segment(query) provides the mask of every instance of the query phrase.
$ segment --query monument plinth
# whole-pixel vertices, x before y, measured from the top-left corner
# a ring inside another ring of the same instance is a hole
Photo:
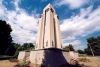
[[[43,14],[40,15],[39,22],[38,31],[36,43],[35,50],[30,51],[30,55],[29,58],[31,63],[42,65],[46,67],[57,67],[67,63],[70,62],[71,57],[70,53],[66,50],[63,50],[62,47],[62,42],[60,28],[59,18],[55,11],[55,9],[51,6],[53,5],[49,4],[43,9]],[[25,50],[24,52],[20,52],[19,54],[20,57],[21,55],[22,53],[23,57],[25,55],[28,53],[29,54],[27,51],[25,54]],[[77,58],[77,55],[79,54],[72,53],[75,54],[76,57],[74,58]],[[23,58],[19,57],[18,59],[22,59]]]

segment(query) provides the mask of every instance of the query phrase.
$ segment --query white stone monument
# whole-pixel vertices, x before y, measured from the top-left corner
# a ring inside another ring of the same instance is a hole
[[[36,49],[51,48],[60,48],[61,50],[62,46],[62,42],[60,28],[59,18],[55,11],[55,9],[50,5],[52,4],[48,4],[43,10],[43,14],[41,14],[39,21],[38,33],[37,36],[36,45]]]
[[[30,55],[29,58],[31,63],[42,65],[46,67],[57,67],[70,62],[71,56],[70,58],[70,54],[74,55],[73,54],[68,52],[67,50],[63,50],[62,47],[62,42],[60,28],[59,18],[55,11],[55,10],[50,3],[43,9],[43,14],[40,15],[39,24],[37,38],[36,43],[35,50],[30,51]],[[23,53],[20,52],[19,54],[20,58],[19,56],[20,59],[22,54],[23,55],[22,58],[26,56],[25,53],[21,52]]]

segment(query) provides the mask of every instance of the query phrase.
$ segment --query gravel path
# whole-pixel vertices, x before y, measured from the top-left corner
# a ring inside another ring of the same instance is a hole
[[[10,62],[9,60],[0,60],[0,67],[14,67],[14,65],[18,64],[15,62]]]

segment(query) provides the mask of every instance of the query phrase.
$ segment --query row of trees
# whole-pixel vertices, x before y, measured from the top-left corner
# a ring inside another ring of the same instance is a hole
[[[96,37],[93,37],[87,38],[87,44],[88,42],[87,46],[88,47],[83,50],[79,50],[77,51],[81,54],[83,54],[94,55],[92,54],[96,55],[100,55],[100,36]]]
[[[77,50],[79,54],[83,54],[92,55],[100,55],[100,36],[96,36],[98,37],[91,37],[86,39],[87,41],[87,48],[86,48],[83,50]],[[69,44],[69,45],[64,47],[63,49],[65,49],[69,51],[75,51],[73,46],[71,45],[73,44]]]
[[[12,30],[10,25],[5,21],[0,20],[0,55],[4,55],[17,56],[19,52],[19,51],[24,50],[30,50],[35,48],[36,47],[32,44],[34,43],[25,43],[21,45],[22,44],[14,43],[11,36],[11,34]]]
[[[12,46],[9,47],[5,52],[6,55],[14,56],[17,57],[19,52],[19,51],[26,50],[32,50],[36,47],[32,44],[34,43],[24,43],[23,45],[16,43],[12,42]]]

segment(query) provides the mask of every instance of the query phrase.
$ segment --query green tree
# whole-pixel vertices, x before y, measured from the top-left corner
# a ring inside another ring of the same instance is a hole
[[[21,46],[25,49],[23,50],[30,50],[36,47],[32,44],[34,43],[25,43]]]
[[[36,47],[32,44],[34,43],[25,43],[21,46],[16,45],[16,47],[18,47],[14,55],[16,58],[18,56],[19,52],[20,51],[27,50],[31,50],[35,48]]]
[[[12,42],[12,44],[17,51],[17,48],[21,46],[21,44],[16,43]]]
[[[20,51],[24,50],[24,47],[20,46],[19,46],[14,55],[16,58],[18,56],[19,52]]]
[[[6,50],[5,54],[8,55],[13,56],[18,48],[18,47],[22,46],[20,44],[12,42],[10,47]]]
[[[65,46],[63,49],[70,51],[69,46]]]
[[[86,53],[82,50],[77,50],[79,54],[84,54]]]
[[[74,51],[74,46],[73,48],[72,44],[69,44],[69,49],[70,51]]]
[[[74,46],[73,48],[72,44],[68,44],[70,45],[64,47],[63,49],[70,51],[74,51]]]
[[[6,55],[13,56],[16,50],[12,44],[5,52]]]
[[[10,25],[5,21],[0,20],[0,55],[4,54],[8,47],[9,48],[11,45],[12,39],[11,34],[12,30]]]
[[[84,50],[85,54],[92,55],[92,53],[90,49],[86,48]]]
[[[86,48],[85,52],[88,52],[86,53],[92,55],[92,50],[95,55],[100,55],[100,36],[96,37],[98,38],[94,37],[87,38],[87,44],[88,42],[87,46],[87,50]]]

